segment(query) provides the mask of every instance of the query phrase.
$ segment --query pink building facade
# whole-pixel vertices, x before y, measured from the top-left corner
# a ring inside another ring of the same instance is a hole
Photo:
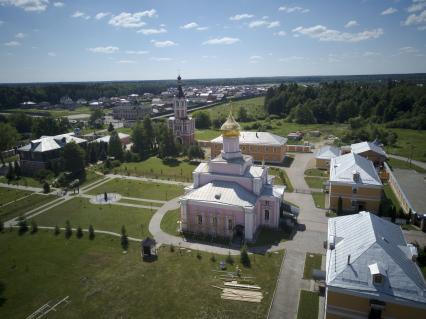
[[[185,189],[185,194],[181,199],[181,226],[183,231],[220,237],[232,238],[236,236],[250,242],[255,240],[256,234],[260,227],[279,228],[280,210],[284,192],[284,186],[273,186],[273,176],[268,176],[268,167],[264,166],[253,165],[253,157],[241,153],[239,143],[239,126],[230,114],[227,120],[222,127],[223,149],[217,157],[199,165],[193,172],[193,184]]]
[[[187,101],[182,89],[181,77],[179,76],[177,80],[178,84],[178,93],[174,100],[174,116],[168,118],[168,127],[172,130],[175,137],[178,143],[185,144],[189,145],[194,143],[195,121],[192,117],[187,115]]]

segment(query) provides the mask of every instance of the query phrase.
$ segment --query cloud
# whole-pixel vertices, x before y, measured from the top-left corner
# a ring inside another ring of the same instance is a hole
[[[178,45],[178,44],[174,42],[169,40],[163,41],[159,41],[151,40],[151,44],[152,42],[154,46],[158,48],[162,48],[174,46]]]
[[[0,20],[0,26],[4,24],[4,21]]]
[[[142,55],[150,53],[148,52],[150,51],[138,50],[140,51],[128,50],[124,52],[127,54],[136,55]]]
[[[229,19],[233,21],[239,21],[245,19],[249,19],[254,17],[254,15],[245,13],[243,14],[237,14],[233,16],[232,15]]]
[[[119,50],[119,48],[115,46],[107,46],[103,47],[100,47],[88,48],[88,50],[94,53],[112,54],[118,52]]]
[[[331,29],[321,25],[317,25],[315,26],[307,28],[300,26],[292,30],[295,35],[304,35],[322,41],[348,42],[354,43],[370,39],[374,39],[380,37],[383,33],[383,29],[379,28],[378,29],[366,30],[362,32],[354,33],[343,32]]]
[[[59,7],[63,7],[66,5],[62,2],[55,2],[54,1],[53,6],[59,8]]]
[[[410,46],[405,46],[407,47],[403,47],[399,48],[399,54],[407,54],[418,53],[419,51],[419,50],[415,48]]]
[[[286,36],[287,35],[286,31],[281,30],[281,31],[274,33],[274,35],[279,36]]]
[[[73,18],[82,18],[87,20],[90,19],[90,16],[85,14],[85,13],[80,11],[76,11],[70,16]]]
[[[51,57],[55,57],[58,55],[54,52],[48,52],[47,55]]]
[[[280,6],[278,10],[287,13],[293,13],[295,12],[306,13],[310,11],[311,10],[307,9],[298,6],[290,7],[284,6]]]
[[[133,64],[137,62],[133,60],[120,60],[115,63],[122,64]]]
[[[366,57],[380,56],[382,54],[378,52],[369,51],[365,51],[367,52],[364,52],[363,56]]]
[[[114,16],[110,19],[108,23],[113,26],[117,27],[128,28],[138,28],[143,26],[146,24],[142,19],[142,18],[147,17],[151,18],[156,16],[156,12],[155,8],[150,10],[140,12],[132,13],[123,12],[119,14]]]
[[[26,37],[26,34],[19,32],[21,33],[17,33],[15,36],[15,38],[21,39]]]
[[[256,20],[249,23],[249,28],[253,28],[262,27],[264,26],[268,28],[273,28],[281,26],[279,21],[274,21],[270,22],[265,20]]]
[[[424,26],[419,26],[417,29],[420,31],[425,31],[426,29],[426,25]]]
[[[188,23],[180,27],[182,29],[190,29],[195,28],[199,26],[196,22],[192,22]]]
[[[425,7],[426,9],[426,1],[422,0],[414,0],[411,6],[409,7],[408,7],[407,11],[411,13],[414,12],[422,11]]]
[[[173,60],[171,59],[173,58],[163,57],[151,57],[150,60],[160,62],[165,62]]]
[[[196,29],[199,31],[203,31],[208,30],[208,27],[197,27]]]
[[[223,37],[221,38],[214,38],[206,41],[201,44],[206,45],[229,45],[234,44],[241,41],[239,40],[241,39],[229,37]]]
[[[157,29],[151,28],[153,29],[142,29],[137,31],[137,33],[141,33],[145,35],[151,35],[165,33],[168,31],[164,28],[161,28]]]
[[[426,23],[426,10],[425,10],[418,14],[413,14],[409,15],[406,19],[402,24],[406,26],[417,25]]]
[[[299,56],[289,56],[291,57],[287,57],[281,58],[278,60],[281,62],[290,62],[303,60],[306,58]]]
[[[5,46],[13,47],[20,46],[21,44],[20,42],[16,41],[12,41],[4,43]]]
[[[359,25],[357,21],[356,20],[352,20],[348,22],[347,22],[345,26],[343,27],[348,28],[354,27]]]
[[[263,60],[263,57],[256,55],[251,56],[249,58],[249,62],[252,63],[257,63],[262,60]]]
[[[392,7],[390,7],[388,8],[380,13],[382,14],[380,15],[390,15],[396,13],[398,10]]]
[[[38,12],[45,11],[48,5],[49,1],[50,0],[0,0],[0,5],[5,6],[14,6],[22,9],[29,12]]]
[[[203,54],[202,59],[215,59],[218,57],[214,55],[209,56],[211,55],[204,55]]]
[[[100,20],[104,18],[105,17],[109,16],[112,13],[108,12],[100,12],[96,14],[95,17],[96,20]]]

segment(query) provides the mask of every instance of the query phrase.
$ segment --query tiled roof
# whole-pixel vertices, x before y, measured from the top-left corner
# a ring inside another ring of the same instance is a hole
[[[335,243],[335,248],[327,250],[326,273],[326,280],[327,286],[341,288],[358,293],[365,294],[373,298],[396,299],[402,302],[413,301],[426,304],[426,284],[421,272],[414,261],[412,261],[413,246],[407,245],[400,227],[368,212],[351,215],[328,219],[328,243]],[[383,274],[384,279],[383,284],[373,284],[372,275],[377,273]]]
[[[369,160],[359,155],[353,153],[349,153],[344,155],[336,157],[331,159],[330,166],[330,182],[340,182],[352,184],[365,185],[374,185],[381,186],[382,184],[380,179],[372,162]],[[355,179],[354,175],[356,172],[359,178]]]
[[[110,135],[106,135],[106,136],[101,137],[93,141],[96,142],[102,142],[109,143],[110,137]],[[128,138],[130,135],[123,133],[118,133],[119,138],[120,140],[126,138]]]
[[[287,143],[287,138],[282,137],[268,132],[257,132],[241,131],[239,139],[240,144],[253,144],[266,145],[279,146],[283,145]],[[210,141],[213,143],[217,143],[222,144],[224,139],[220,136]]]
[[[39,139],[33,140],[28,144],[18,149],[18,150],[22,151],[41,152],[45,152],[50,151],[64,147],[65,144],[72,142],[74,142],[78,144],[86,142],[86,140],[79,138],[74,136],[74,133],[69,133],[53,136],[43,136]]]
[[[332,146],[326,145],[328,146],[324,146],[319,150],[317,155],[316,156],[317,159],[330,159],[335,157],[340,156],[341,152],[339,148]]]
[[[363,153],[370,150],[381,155],[386,157],[387,156],[384,150],[379,146],[372,142],[359,142],[361,143],[352,144],[351,147],[351,151],[354,153],[358,154]]]

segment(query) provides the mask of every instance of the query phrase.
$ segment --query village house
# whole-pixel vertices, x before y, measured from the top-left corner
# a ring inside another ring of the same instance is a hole
[[[370,160],[354,153],[349,153],[344,155],[332,158],[330,163],[329,190],[328,203],[330,209],[337,211],[339,204],[339,197],[341,200],[343,212],[354,213],[365,210],[378,213],[382,194],[383,185],[373,164]]]
[[[420,269],[416,264],[417,250],[413,245],[407,243],[400,227],[373,214],[364,211],[357,214],[328,219],[328,229],[326,263],[326,296],[325,313],[327,319],[348,318],[393,318],[397,319],[414,318],[426,318],[426,284]]]
[[[185,189],[185,194],[181,199],[181,225],[182,231],[187,232],[229,238],[239,238],[249,241],[255,240],[256,232],[262,227],[277,229],[279,225],[280,212],[285,186],[273,186],[273,176],[268,175],[268,166],[253,165],[253,157],[249,155],[243,155],[240,148],[240,127],[231,114],[221,128],[223,141],[223,149],[219,155],[205,163],[201,163],[193,172],[193,184]]]
[[[365,142],[356,143],[349,146],[342,146],[342,154],[345,154],[351,152],[362,156],[368,159],[373,162],[376,167],[383,165],[387,158],[385,151],[375,142],[371,142],[363,141]]]
[[[318,152],[315,158],[316,164],[316,168],[320,169],[329,170],[330,166],[330,163],[331,159],[340,156],[341,152],[339,148],[334,146],[326,145],[321,148]]]
[[[133,121],[143,120],[143,118],[151,113],[152,109],[153,108],[149,105],[131,105],[133,104],[122,102],[124,103],[114,107],[113,108],[113,118],[118,120]]]
[[[284,160],[286,153],[287,138],[282,137],[268,132],[257,132],[241,131],[239,138],[239,142],[242,153],[252,156],[254,160],[260,162],[262,161],[270,163],[280,163]],[[211,157],[215,157],[218,156],[223,148],[223,136],[220,136],[210,141],[211,153]]]
[[[130,135],[128,134],[123,133],[119,132],[118,135],[119,138],[122,144],[125,145],[129,144],[131,141]],[[107,135],[106,136],[100,137],[94,140],[93,142],[102,142],[110,144],[109,143],[111,135]]]

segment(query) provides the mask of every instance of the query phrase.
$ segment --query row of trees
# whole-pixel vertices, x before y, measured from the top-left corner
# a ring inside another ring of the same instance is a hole
[[[426,87],[407,82],[389,82],[385,84],[354,83],[344,82],[322,83],[317,86],[302,86],[297,84],[281,85],[275,88],[270,88],[267,92],[264,106],[267,113],[289,118],[289,119],[301,124],[345,122],[352,118],[360,117],[364,119],[370,119],[376,123],[386,123],[393,127],[408,127],[414,129],[426,129]]]

